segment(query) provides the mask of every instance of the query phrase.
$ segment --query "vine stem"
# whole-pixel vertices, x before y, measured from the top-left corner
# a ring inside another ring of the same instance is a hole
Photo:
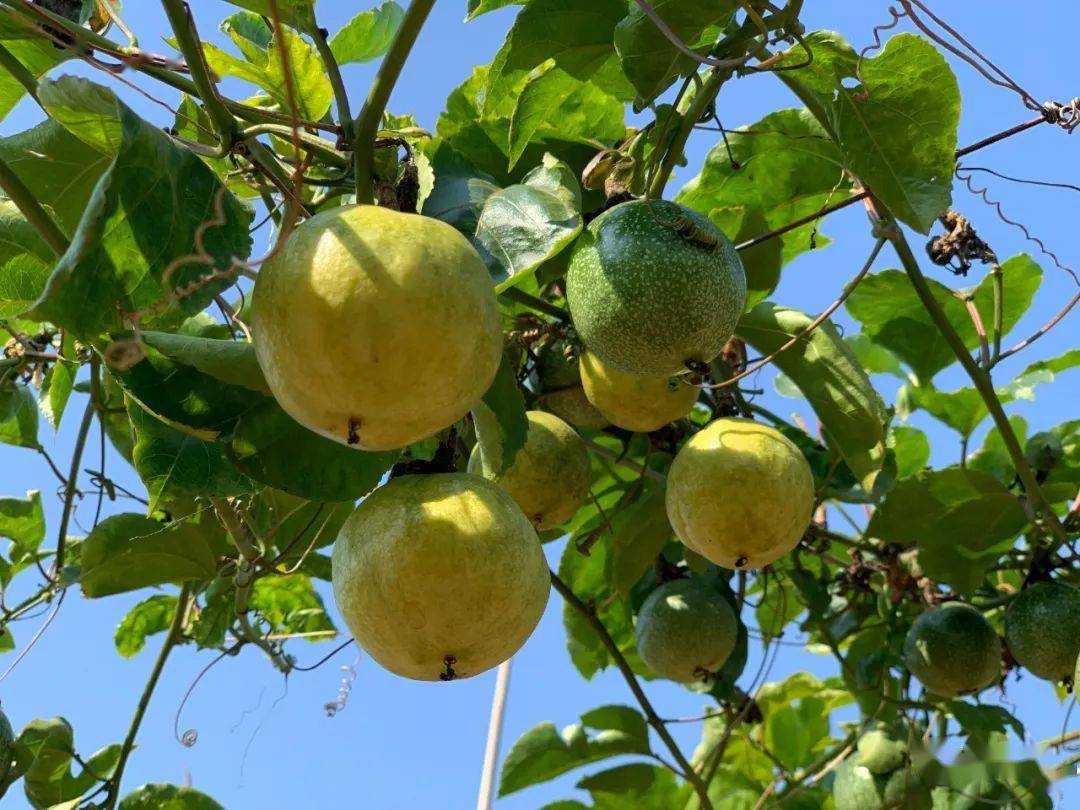
[[[72,514],[75,495],[77,491],[77,481],[85,447],[97,405],[94,399],[94,392],[97,388],[98,362],[96,358],[91,361],[91,396],[82,417],[76,439],[64,493],[63,507],[58,532],[55,561],[55,576],[61,577],[65,554],[67,532]]]
[[[509,686],[512,658],[499,665],[493,697],[480,787],[477,803],[477,810],[490,810],[494,794],[495,773]]]
[[[354,167],[357,202],[361,204],[372,204],[374,200],[374,146],[380,123],[390,96],[404,66],[406,60],[436,0],[412,0],[399,29],[379,69],[366,100],[354,124]]]
[[[675,166],[696,126],[709,107],[715,100],[723,84],[731,74],[731,68],[714,68],[705,82],[695,95],[681,122],[680,128],[670,144],[658,169],[649,186],[647,196],[651,198],[660,198]]]
[[[1000,434],[1033,509],[1042,518],[1055,540],[1046,553],[1052,553],[1069,539],[1052,506],[1046,499],[1024,455],[1023,450],[993,386],[989,372],[978,365],[969,352],[932,292],[902,231],[896,226],[887,229],[886,233],[906,273],[923,305],[973,383],[984,403]],[[881,204],[871,197],[867,201],[867,209],[880,218]]]
[[[680,770],[680,774],[690,783],[697,794],[701,810],[713,810],[706,783],[687,760],[677,745],[641,687],[628,662],[595,612],[579,599],[567,585],[555,573],[550,572],[551,580],[554,587],[568,604],[585,618],[611,656],[645,715],[648,723],[656,732],[668,750]]]
[[[350,131],[353,123],[349,98],[340,70],[339,64],[328,42],[326,30],[316,25],[310,33],[313,41],[326,69],[334,94],[338,121],[342,131],[341,136],[341,143],[351,142]]]
[[[125,767],[132,750],[146,711],[170,653],[180,638],[188,610],[192,587],[186,583],[181,589],[171,623],[134,714],[127,736],[123,744],[115,771],[108,781],[109,789],[105,810],[114,810],[119,800],[120,785]]]
[[[69,247],[69,240],[32,192],[4,160],[0,159],[0,187],[14,203],[27,220],[38,232],[49,247],[57,257],[62,256]]]
[[[4,68],[26,91],[40,105],[37,93],[38,83],[36,78],[7,48],[0,44],[0,67]]]

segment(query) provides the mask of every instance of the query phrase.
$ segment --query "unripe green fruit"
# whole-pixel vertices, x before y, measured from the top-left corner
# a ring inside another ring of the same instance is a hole
[[[537,530],[544,531],[555,528],[570,519],[587,499],[591,480],[591,466],[586,445],[570,426],[553,414],[531,410],[527,415],[529,426],[525,444],[518,452],[509,469],[490,478],[511,495]],[[467,471],[479,475],[484,474],[479,444],[472,451]]]
[[[1037,472],[1049,472],[1064,455],[1064,451],[1061,439],[1056,434],[1048,432],[1041,432],[1032,436],[1026,443],[1024,452],[1027,463]]]
[[[1080,689],[1080,654],[1078,654],[1073,676],[1073,691],[1074,695],[1077,694]]]
[[[940,607],[926,611],[916,619],[905,638],[904,657],[908,670],[932,693],[945,699],[980,692],[1000,678],[1001,645],[997,634],[982,613],[972,606],[961,603],[946,603]]]
[[[738,630],[738,620],[732,606],[717,590],[704,580],[692,578],[667,582],[652,592],[644,602],[637,617],[636,642],[639,656],[657,675],[677,682],[690,683],[700,680],[722,668],[735,646]]]
[[[507,492],[479,476],[458,473],[397,477],[367,497],[344,524],[333,549],[333,591],[338,608],[358,644],[382,666],[398,675],[419,680],[444,680],[474,676],[510,658],[533,632],[544,610],[549,593],[549,572],[536,531]]]
[[[793,549],[804,534],[812,515],[814,495],[813,477],[808,464],[797,446],[775,429],[749,420],[724,418],[716,420],[693,436],[679,451],[669,471],[666,492],[667,515],[680,541],[715,564],[728,568],[753,569],[768,565]]]
[[[699,395],[699,389],[684,378],[668,376],[643,376],[626,374],[605,363],[592,352],[584,351],[580,362],[582,383],[585,395],[601,414],[613,424],[627,430],[642,432],[651,432],[688,415]]]
[[[1073,673],[1080,650],[1080,589],[1061,582],[1037,582],[1023,590],[1010,604],[1005,616],[1005,640],[1013,658],[1022,666],[1040,678],[1055,682],[1063,680]]]
[[[574,427],[582,429],[602,429],[610,423],[586,397],[582,385],[579,360],[577,356],[568,356],[566,343],[560,340],[546,343],[538,354],[537,367],[541,393],[538,401],[541,406]]]
[[[667,201],[632,201],[615,206],[594,219],[574,245],[566,277],[566,296],[575,327],[586,347],[609,365],[625,373],[656,376],[676,374],[691,365],[706,364],[717,356],[734,331],[746,300],[746,280],[742,263],[732,244],[706,217],[683,206]]]
[[[836,810],[928,810],[932,805],[930,790],[916,774],[902,767],[885,774],[876,774],[859,762],[856,754],[837,767],[833,787],[833,798]]]
[[[14,754],[13,746],[15,739],[14,731],[5,713],[0,709],[0,781],[2,781],[10,769]]]
[[[259,272],[253,295],[252,323],[256,353],[270,389],[284,410],[310,430],[360,449],[385,450],[398,448],[428,437],[465,416],[487,390],[499,366],[503,342],[499,312],[489,274],[475,249],[452,227],[436,220],[373,206],[352,206],[331,209],[303,222]]]
[[[884,729],[874,729],[863,734],[858,741],[857,746],[858,763],[876,774],[885,774],[895,770],[903,765],[906,759],[907,747],[906,740],[897,739]]]

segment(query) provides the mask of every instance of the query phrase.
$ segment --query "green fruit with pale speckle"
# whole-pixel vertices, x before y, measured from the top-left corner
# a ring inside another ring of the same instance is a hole
[[[546,606],[550,585],[549,572],[536,531],[507,492],[480,476],[456,473],[409,476],[393,479],[367,497],[344,524],[334,545],[332,579],[335,601],[349,629],[363,649],[382,666],[396,674],[419,680],[445,680],[474,676],[509,659],[532,634]]]
[[[905,740],[898,739],[892,735],[883,727],[866,732],[857,742],[858,762],[875,774],[884,774],[895,770],[904,764],[907,751],[907,744]]]
[[[836,770],[833,788],[833,798],[836,810],[929,810],[932,804],[930,791],[918,775],[902,767],[885,774],[876,774],[860,762],[857,754],[844,761]]]
[[[980,611],[970,605],[953,602],[925,612],[916,619],[905,638],[904,656],[907,667],[931,693],[944,698],[952,698],[981,691],[1000,678],[1001,644],[996,632]]]
[[[0,709],[0,781],[3,780],[11,766],[12,760],[14,755],[13,746],[15,739],[14,731],[5,713]]]
[[[746,279],[741,261],[731,242],[704,216],[674,202],[641,200],[619,204],[595,218],[574,245],[566,278],[566,296],[575,327],[586,347],[612,367],[626,373],[647,376],[671,375],[714,359],[734,331],[746,301]]]
[[[1006,643],[1014,659],[1039,678],[1055,682],[1063,680],[1073,673],[1080,650],[1080,589],[1060,582],[1038,582],[1025,589],[1012,602],[1005,614],[1005,633]]]
[[[539,532],[553,529],[570,519],[588,497],[591,474],[591,467],[586,445],[570,426],[553,414],[531,410],[527,415],[529,425],[525,444],[518,452],[509,468],[490,478],[510,494]],[[474,449],[468,463],[468,472],[480,475],[484,474],[479,444]]]
[[[744,419],[717,419],[684,443],[669,470],[666,494],[666,511],[677,537],[689,548],[721,567],[736,569],[754,569],[768,565],[793,549],[806,531],[813,510],[814,492],[813,476],[808,463],[796,445],[774,428]]]
[[[672,581],[662,585],[652,592],[642,605],[637,618],[636,641],[638,652],[642,659],[657,675],[677,682],[693,683],[722,668],[735,646],[738,630],[738,621],[734,609],[721,593],[704,580],[693,578]]]

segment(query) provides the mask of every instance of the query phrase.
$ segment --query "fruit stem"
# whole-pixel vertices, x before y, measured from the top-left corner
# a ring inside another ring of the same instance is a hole
[[[412,0],[399,29],[379,69],[362,109],[354,124],[354,168],[357,203],[362,204],[374,204],[374,144],[387,103],[408,56],[436,0]]]
[[[679,769],[679,775],[691,784],[698,796],[700,810],[713,810],[706,783],[686,759],[642,689],[628,662],[595,612],[579,599],[554,571],[549,573],[554,587],[571,607],[583,616],[597,635],[615,663],[645,715],[648,723],[656,732],[671,754]]]
[[[681,122],[680,128],[670,143],[662,161],[648,188],[647,197],[655,199],[661,198],[672,172],[697,124],[715,100],[722,86],[733,70],[729,68],[715,68],[710,73],[708,78],[695,95]]]
[[[169,629],[138,704],[121,751],[114,773],[108,781],[108,796],[104,810],[114,810],[119,799],[120,785],[126,763],[134,746],[137,735],[151,698],[159,680],[170,652],[180,639],[188,609],[191,591],[191,585],[185,584],[181,589]]]

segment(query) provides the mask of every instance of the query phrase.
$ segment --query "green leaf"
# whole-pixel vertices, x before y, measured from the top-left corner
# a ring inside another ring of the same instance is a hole
[[[420,148],[430,161],[435,177],[433,190],[424,203],[422,209],[423,215],[439,219],[455,227],[470,239],[474,236],[479,218],[487,199],[499,189],[491,176],[477,169],[446,141],[440,138],[434,138],[422,144]]]
[[[665,491],[663,486],[649,485],[646,492],[634,503],[617,511],[610,519],[611,577],[613,589],[622,597],[628,597],[633,586],[652,565],[667,542],[673,538],[673,531],[668,521],[664,500]]]
[[[699,64],[679,51],[637,4],[632,3],[628,15],[617,26],[614,33],[614,41],[623,70],[636,89],[638,98],[636,104],[639,108],[653,101],[680,75],[688,75],[698,68]],[[725,25],[730,21],[739,4],[734,0],[653,0],[652,7],[678,39],[704,55],[716,41]]]
[[[253,490],[253,483],[240,473],[226,458],[222,445],[205,442],[189,434],[171,428],[132,400],[127,408],[136,439],[133,452],[134,465],[150,496],[147,510],[152,513],[179,497],[197,495],[226,497],[247,493]]]
[[[806,36],[806,46],[813,52],[813,62],[797,71],[779,74],[832,132],[842,150],[846,165],[899,219],[922,233],[928,233],[935,221],[950,205],[961,100],[957,81],[945,58],[926,40],[912,34],[900,34],[889,40],[877,56],[861,60],[845,39],[832,32],[816,32]],[[800,44],[786,53],[784,62],[802,64],[807,54]]]
[[[335,629],[326,612],[322,600],[314,589],[309,578],[302,574],[294,574],[286,577],[263,577],[256,581],[250,599],[250,607],[259,612],[271,626],[274,633],[285,634],[313,633],[331,631]],[[308,640],[316,642],[331,636],[313,636]]]
[[[63,359],[50,367],[43,382],[39,402],[40,409],[54,430],[58,428],[68,401],[73,390],[80,365],[75,356],[74,340],[66,333],[62,339],[59,355]]]
[[[579,80],[557,67],[554,60],[549,60],[530,72],[518,97],[510,119],[508,136],[509,168],[513,168],[537,133],[555,133],[563,140],[574,140],[592,144],[620,139],[625,135],[624,104],[591,82]]]
[[[477,224],[475,241],[500,291],[523,282],[541,265],[567,248],[582,230],[580,184],[571,169],[552,155],[545,155],[543,164],[525,176],[523,183],[499,190],[487,198]]]
[[[931,451],[929,440],[924,432],[915,428],[907,426],[893,426],[890,432],[889,444],[894,453],[896,460],[898,479],[909,477],[923,470],[929,462]]]
[[[967,463],[968,467],[991,475],[1008,488],[1016,479],[1015,466],[998,429],[994,427],[988,432],[981,448],[970,456]],[[1023,445],[1026,439],[1028,428],[1026,420],[1022,416],[1014,415],[1009,417],[1009,423],[1019,442]]]
[[[862,333],[847,336],[844,340],[868,373],[889,374],[903,379],[907,379],[900,360],[888,349],[872,341],[870,337]]]
[[[6,400],[4,407],[0,409],[8,417],[0,421],[0,443],[9,444],[14,446],[35,449],[41,446],[37,438],[39,420],[36,400],[28,387],[19,385],[12,392],[0,392],[0,396]]]
[[[949,711],[967,734],[987,735],[995,732],[1004,734],[1011,729],[1021,741],[1027,740],[1024,725],[1012,714],[1003,707],[989,704],[972,704],[965,701],[952,700],[947,703]]]
[[[121,745],[110,745],[87,758],[87,767],[77,775],[72,773],[71,765],[75,749],[73,729],[64,718],[34,719],[20,733],[17,744],[16,766],[25,770],[24,787],[27,799],[34,808],[47,808],[77,799],[99,783],[99,777],[108,779],[116,767],[121,751]]]
[[[74,234],[84,211],[100,177],[109,166],[112,156],[92,148],[69,132],[55,120],[49,119],[29,130],[0,140],[0,156],[41,203],[54,213],[61,228],[68,235]],[[51,267],[53,260],[51,254],[40,254]]]
[[[519,451],[525,444],[529,426],[523,397],[517,383],[516,366],[509,353],[504,353],[499,369],[491,386],[473,412],[482,465],[491,475],[497,475],[508,469]]]
[[[11,541],[7,554],[8,562],[6,566],[0,560],[0,588],[5,587],[13,576],[33,563],[34,559],[38,557],[38,550],[45,536],[46,526],[40,491],[29,491],[26,499],[8,498],[0,498],[0,536]]]
[[[868,534],[884,541],[918,547],[920,566],[932,579],[952,586],[963,593],[971,593],[984,579],[987,571],[1012,544],[1015,537],[1027,524],[1028,520],[1018,499],[993,477],[977,470],[954,467],[940,470],[926,471],[897,483],[874,513],[868,526]]]
[[[264,394],[271,393],[256,357],[253,345],[243,341],[221,340],[170,333],[146,331],[140,333],[141,340],[177,362],[192,367],[209,376],[226,383]]]
[[[222,806],[210,797],[190,787],[167,784],[147,784],[138,788],[123,798],[119,805],[120,810],[225,810]]]
[[[176,596],[162,594],[153,596],[138,603],[127,612],[118,625],[114,635],[114,643],[119,654],[125,658],[131,658],[138,654],[145,646],[147,638],[156,634],[165,632],[169,627],[178,603]]]
[[[588,776],[578,782],[576,788],[583,790],[588,790],[594,802],[593,810],[666,810],[685,807],[692,794],[692,788],[688,783],[679,784],[670,770],[663,767],[639,763],[620,766]],[[549,805],[544,810],[549,810],[556,805]]]
[[[852,292],[846,304],[848,312],[862,324],[864,333],[875,343],[887,349],[909,366],[921,382],[929,382],[935,374],[956,361],[955,355],[941,336],[903,271],[887,270],[869,276]],[[990,276],[973,288],[955,291],[932,279],[927,279],[931,291],[969,350],[979,346],[978,335],[963,299],[971,296],[986,328],[993,323],[993,291]],[[1003,336],[1008,334],[1028,309],[1042,279],[1042,270],[1027,254],[1020,254],[1003,263]]]
[[[626,754],[648,754],[650,750],[647,727],[643,717],[636,710],[623,706],[605,706],[583,714],[580,723],[569,726],[560,734],[552,723],[543,723],[528,731],[517,740],[507,755],[500,777],[499,796],[505,796],[530,786],[551,780],[564,773],[595,761]],[[591,738],[585,729],[592,729],[600,732]]]
[[[276,35],[270,40],[269,47],[264,51],[249,40],[243,47],[246,59],[241,59],[210,43],[202,43],[209,67],[218,75],[235,77],[254,84],[266,91],[283,111],[290,110],[290,86],[293,93],[292,100],[300,117],[306,120],[318,121],[328,112],[333,98],[333,91],[321,59],[315,51],[302,37],[286,28],[282,30],[284,48]],[[290,66],[291,82],[285,75],[284,62]],[[235,43],[240,37],[232,34]]]
[[[468,15],[465,20],[470,21],[486,13],[511,5],[519,5],[528,2],[528,0],[468,0],[467,5]]]
[[[287,24],[301,30],[307,30],[314,25],[313,11],[315,4],[315,0],[277,0],[276,5],[282,21]],[[255,13],[268,19],[272,19],[274,8],[269,0],[226,0],[231,4]]]
[[[50,39],[39,34],[12,11],[6,8],[0,10],[0,44],[35,78],[39,78],[74,54],[68,50],[55,47]],[[26,88],[7,69],[0,70],[0,120],[6,117],[26,94]]]
[[[394,0],[388,0],[376,8],[357,14],[330,40],[330,47],[339,65],[367,62],[383,55],[389,47],[404,17],[404,11]]]
[[[100,180],[67,253],[58,261],[44,293],[32,310],[34,316],[57,323],[81,339],[124,327],[123,313],[141,313],[144,325],[180,320],[201,310],[236,277],[231,262],[247,257],[252,243],[247,230],[253,214],[222,187],[216,177],[193,153],[174,144],[163,132],[142,120],[116,100],[123,136],[120,148],[110,168]],[[192,256],[199,227],[214,220],[215,201],[220,200],[225,217],[221,226],[204,230],[205,249],[212,258],[208,264]],[[208,278],[209,264],[223,269],[223,278]],[[194,288],[191,293],[170,301],[171,290]],[[164,210],[171,211],[167,223],[156,213]],[[83,81],[88,91],[95,86]]]
[[[363,452],[315,434],[293,420],[273,400],[267,399],[263,404],[243,414],[229,439],[226,451],[228,457],[239,470],[254,480],[303,498],[324,501],[347,501],[354,500],[370,492],[400,456],[398,452]]]
[[[212,518],[203,516],[201,520],[179,520],[165,524],[139,514],[125,513],[105,518],[82,543],[81,558],[82,571],[80,580],[84,594],[92,599],[151,586],[184,581],[212,579],[216,573],[216,561],[211,542],[211,535],[220,531]]]
[[[764,717],[762,742],[787,768],[796,768],[807,764],[832,742],[830,735],[830,712],[852,702],[852,695],[838,679],[820,680],[809,673],[799,672],[782,682],[764,684],[754,697]]]
[[[551,59],[560,70],[582,81],[592,81],[599,87],[621,98],[627,98],[629,88],[619,69],[613,41],[616,26],[626,13],[627,6],[624,0],[593,0],[587,4],[572,0],[531,0],[517,16],[502,48],[492,62],[483,110],[485,115],[491,115],[507,102],[512,105],[527,77],[533,70]]]
[[[771,295],[779,282],[783,259],[781,239],[771,239],[739,253],[747,280],[747,298],[744,311],[748,311]],[[740,206],[715,208],[708,212],[709,219],[736,245],[766,232],[770,229],[764,216],[759,209]]]
[[[65,75],[53,80],[45,80],[40,83],[38,92],[42,105],[52,119],[63,125],[69,132],[95,151],[105,155],[115,156],[122,147],[123,127],[118,110],[118,100],[111,89],[74,76]]]
[[[893,472],[886,446],[886,427],[888,415],[880,396],[872,386],[867,375],[830,320],[826,320],[806,338],[778,356],[773,363],[795,383],[807,398],[820,420],[828,444],[843,457],[869,495],[873,495],[887,486]],[[800,311],[764,302],[744,315],[736,332],[762,354],[770,354],[807,328],[813,319]]]
[[[731,152],[722,140],[709,151],[699,174],[688,182],[676,197],[677,201],[711,217],[714,209],[738,206],[754,211],[765,220],[759,231],[738,235],[736,241],[760,235],[820,209],[829,202],[841,199],[848,193],[851,184],[842,176],[843,160],[835,143],[830,140],[826,130],[804,109],[786,109],[772,113],[753,125],[728,132],[727,139]],[[779,243],[783,246],[782,261],[787,263],[809,247],[816,223],[799,228],[765,244]],[[829,241],[819,234],[815,243],[820,247]]]
[[[36,300],[44,288],[56,258],[35,229],[25,218],[14,203],[5,199],[0,199],[0,318],[11,318],[18,315]]]

